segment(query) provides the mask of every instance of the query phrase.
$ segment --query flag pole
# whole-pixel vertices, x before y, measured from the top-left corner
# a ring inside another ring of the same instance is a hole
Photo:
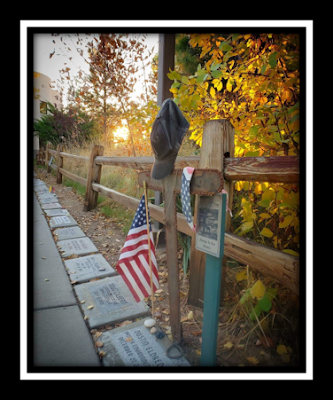
[[[143,181],[143,185],[145,197],[145,203],[146,213],[147,225],[148,245],[149,260],[150,274],[151,295],[152,311],[152,316],[154,317],[155,312],[154,311],[154,303],[153,284],[152,275],[151,256],[151,250],[150,237],[149,222],[148,205],[147,192],[147,188],[146,181]]]

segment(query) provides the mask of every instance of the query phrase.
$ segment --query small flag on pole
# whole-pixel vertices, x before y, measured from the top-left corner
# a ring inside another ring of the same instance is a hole
[[[181,195],[182,211],[189,225],[194,232],[196,232],[196,227],[193,221],[191,208],[190,185],[191,180],[194,172],[194,168],[190,167],[185,167],[183,170],[182,178],[181,183]]]
[[[117,264],[117,270],[127,285],[137,302],[151,295],[149,256],[149,250],[147,228],[147,223],[150,223],[149,210],[147,219],[145,204],[145,195],[143,195],[133,221]],[[152,231],[149,228],[150,236],[151,261],[152,269],[153,293],[159,288],[157,265]]]

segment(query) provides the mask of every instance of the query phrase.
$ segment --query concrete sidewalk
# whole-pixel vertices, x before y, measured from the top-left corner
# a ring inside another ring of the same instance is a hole
[[[102,366],[94,347],[92,337],[84,320],[65,269],[64,265],[41,207],[34,192],[34,206],[33,229],[34,235],[33,284],[34,302],[33,309],[34,355],[33,366],[38,367],[65,367],[69,366],[92,367],[98,367]]]

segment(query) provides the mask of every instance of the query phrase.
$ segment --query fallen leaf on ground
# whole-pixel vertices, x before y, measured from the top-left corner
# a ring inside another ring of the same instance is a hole
[[[222,347],[229,349],[231,349],[233,347],[233,343],[229,341]]]
[[[96,341],[95,343],[98,348],[105,346],[104,345],[104,343],[100,341]]]
[[[287,354],[288,353],[287,349],[285,345],[280,345],[278,346],[277,347],[277,353],[281,355],[283,354]]]
[[[251,364],[256,365],[260,362],[259,361],[256,357],[247,357],[246,360],[251,363]]]
[[[261,340],[263,347],[267,348],[268,347],[274,347],[274,343],[271,337],[267,336],[266,337],[262,336],[261,339]]]
[[[250,291],[252,298],[257,298],[258,300],[261,299],[266,291],[266,290],[265,286],[261,280],[258,280],[252,287]]]
[[[133,322],[129,320],[125,320],[127,321],[124,321],[118,325],[120,327],[125,326],[132,323]]]
[[[245,270],[242,271],[236,274],[236,278],[237,282],[247,279],[247,271]]]

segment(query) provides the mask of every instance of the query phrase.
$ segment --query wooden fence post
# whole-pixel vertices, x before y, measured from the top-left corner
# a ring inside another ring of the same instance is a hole
[[[234,128],[230,122],[225,120],[212,120],[205,123],[203,130],[203,140],[199,164],[199,168],[203,168],[216,169],[223,172],[223,163],[224,157],[234,157]],[[206,254],[195,249],[195,241],[193,235],[191,246],[191,252],[189,264],[189,287],[188,304],[201,308],[203,308],[205,268]],[[233,193],[233,182],[224,181],[224,188],[228,194],[227,202],[231,210],[232,207]],[[224,296],[224,286],[226,268],[222,268],[221,291],[221,300]],[[228,212],[226,216],[226,232],[230,231],[231,218]],[[194,223],[196,223],[197,215],[197,207],[198,201],[195,202]],[[223,257],[222,264],[226,264],[227,257]]]
[[[91,151],[87,181],[84,205],[84,211],[88,211],[96,207],[97,203],[98,196],[98,192],[93,190],[92,183],[100,183],[101,173],[102,169],[102,165],[96,165],[95,160],[95,156],[103,156],[104,151],[104,147],[99,145],[95,145]]]
[[[164,207],[166,243],[167,243],[166,249],[168,270],[168,285],[170,309],[170,323],[173,340],[178,343],[181,343],[182,339],[182,332],[180,320],[180,302],[179,279],[179,270],[177,252],[177,232],[175,227],[177,223],[175,197],[175,186],[176,182],[174,176],[170,174],[163,179],[164,193]]]
[[[49,148],[51,147],[51,143],[49,142],[47,142],[46,151],[46,156],[47,168],[47,172],[50,173],[51,171],[51,167],[49,166],[49,162],[51,158],[51,153],[50,155]]]
[[[62,175],[60,171],[59,171],[63,166],[63,158],[60,154],[60,153],[62,150],[62,146],[63,145],[59,144],[57,146],[57,183],[61,184],[62,182]]]

